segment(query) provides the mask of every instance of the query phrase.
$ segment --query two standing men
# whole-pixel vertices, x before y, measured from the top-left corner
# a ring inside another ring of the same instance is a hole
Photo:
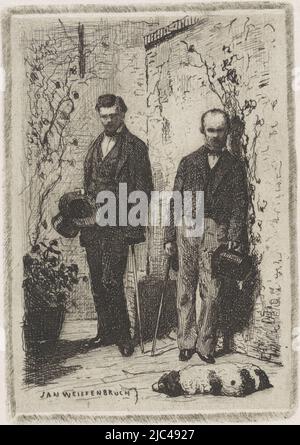
[[[217,299],[221,283],[219,279],[212,276],[211,263],[212,252],[221,244],[230,243],[233,248],[243,249],[248,203],[247,187],[245,173],[241,163],[230,154],[226,148],[226,142],[229,129],[229,118],[222,110],[217,109],[209,111],[202,116],[201,129],[207,142],[204,146],[182,159],[176,175],[174,190],[181,191],[204,191],[204,201],[205,223],[203,236],[191,238],[185,236],[184,228],[171,226],[166,229],[165,251],[168,255],[172,255],[178,245],[179,269],[177,289],[179,360],[189,360],[196,350],[202,360],[213,364],[217,335]],[[81,245],[85,247],[90,271],[93,296],[98,317],[98,330],[96,338],[91,341],[93,345],[98,346],[116,343],[122,355],[129,356],[134,352],[129,330],[129,321],[123,284],[123,278],[126,267],[129,245],[145,241],[144,226],[100,227],[94,223],[88,227],[81,227]],[[132,191],[144,191],[149,197],[153,187],[151,169],[147,147],[142,141],[128,131],[124,123],[127,108],[122,98],[111,95],[104,95],[99,97],[96,107],[105,131],[92,144],[85,161],[84,172],[86,194],[95,200],[99,191],[110,190],[117,196],[119,183],[127,183],[128,195]],[[201,310],[198,324],[196,318],[196,290],[200,282]]]

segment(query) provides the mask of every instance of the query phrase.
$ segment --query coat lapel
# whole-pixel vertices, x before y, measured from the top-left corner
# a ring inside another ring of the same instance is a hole
[[[226,175],[230,170],[233,164],[234,160],[232,156],[228,151],[229,150],[225,150],[215,167],[216,169],[215,176],[215,180],[213,186],[212,193],[214,194],[217,190]]]
[[[195,163],[194,167],[196,174],[196,182],[198,187],[202,190],[204,189],[208,179],[209,171],[208,156],[209,148],[204,144],[197,152],[195,159]],[[225,150],[218,162],[214,168],[216,169],[215,174],[215,178],[213,186],[212,193],[215,193],[222,182],[224,178],[231,168],[233,164],[234,160],[232,156],[227,149]]]
[[[128,139],[128,130],[125,126],[121,132],[113,149],[114,151],[115,149],[119,150],[119,158],[117,167],[116,172],[116,177],[118,176],[120,171],[125,163],[127,159],[129,154],[130,146]],[[92,145],[87,159],[86,164],[92,166],[90,167],[97,166],[102,161],[102,157],[100,155],[101,151],[100,149],[104,136],[104,131],[95,140]]]
[[[195,159],[194,170],[196,175],[196,179],[197,187],[200,187],[200,190],[203,190],[205,186],[207,180],[208,174],[208,167],[207,169],[208,163],[207,156],[208,148],[204,145],[195,153],[197,153]]]
[[[130,144],[128,138],[128,134],[129,134],[128,130],[125,126],[124,128],[121,132],[116,143],[115,148],[119,148],[119,157],[118,164],[116,170],[116,178],[117,178],[123,166],[126,162],[130,151]]]
[[[98,163],[98,148],[100,145],[102,141],[104,136],[103,133],[97,137],[91,145],[86,156],[84,164],[84,178],[85,188],[88,189],[91,182],[95,177],[96,175],[96,170]]]
[[[100,158],[99,156],[100,154],[100,149],[102,141],[104,137],[104,133],[101,133],[92,144],[89,157],[89,161],[93,163],[94,164],[102,160]]]

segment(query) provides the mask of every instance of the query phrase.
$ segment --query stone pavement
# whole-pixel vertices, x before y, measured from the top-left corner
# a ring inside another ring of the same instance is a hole
[[[156,357],[151,357],[151,343],[146,343],[144,355],[137,346],[133,357],[125,358],[121,356],[116,346],[112,346],[89,350],[83,346],[83,340],[94,335],[96,328],[96,321],[67,321],[64,326],[57,352],[51,356],[40,358],[34,367],[27,365],[27,384],[24,391],[23,412],[78,412],[141,413],[170,413],[195,411],[199,412],[233,410],[241,411],[260,407],[267,410],[272,402],[272,408],[281,407],[287,391],[282,383],[282,373],[284,368],[275,364],[261,361],[241,354],[231,354],[218,358],[218,362],[255,363],[267,372],[274,387],[243,398],[201,395],[170,398],[163,394],[154,393],[151,386],[165,372],[187,366],[187,364],[178,361],[178,350],[174,336],[158,340]],[[188,364],[203,364],[195,354]]]

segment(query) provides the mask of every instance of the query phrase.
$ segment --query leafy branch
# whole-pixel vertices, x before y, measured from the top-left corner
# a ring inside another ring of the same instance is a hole
[[[50,195],[62,179],[63,167],[66,162],[72,163],[66,155],[68,148],[77,141],[68,142],[67,130],[72,120],[72,116],[77,107],[76,101],[80,98],[79,92],[81,84],[87,84],[91,79],[98,78],[94,66],[87,67],[85,58],[93,53],[97,46],[85,45],[83,24],[71,29],[77,33],[77,38],[70,37],[66,28],[60,19],[60,25],[63,29],[63,35],[53,33],[48,35],[44,41],[33,39],[27,50],[24,60],[28,85],[27,91],[29,116],[27,130],[27,142],[25,154],[29,170],[29,181],[21,193],[29,192],[29,241],[32,246],[39,242],[43,231],[47,226],[45,219],[47,205]],[[67,33],[67,46],[63,41]]]

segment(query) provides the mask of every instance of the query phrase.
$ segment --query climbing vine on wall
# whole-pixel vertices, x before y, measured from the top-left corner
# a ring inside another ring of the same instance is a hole
[[[50,195],[61,181],[63,170],[66,165],[75,166],[71,154],[72,147],[78,146],[78,140],[72,136],[69,130],[72,122],[72,117],[79,107],[80,93],[82,85],[97,77],[97,73],[87,65],[86,60],[97,46],[85,45],[84,38],[84,27],[81,25],[66,29],[61,20],[58,25],[64,38],[57,32],[50,33],[42,39],[33,38],[26,51],[25,63],[27,82],[28,112],[27,131],[26,129],[27,142],[25,152],[30,178],[28,183],[24,190],[29,193],[29,214],[28,229],[30,245],[35,245],[43,236],[43,230],[47,230],[48,224],[46,217],[46,210]]]

